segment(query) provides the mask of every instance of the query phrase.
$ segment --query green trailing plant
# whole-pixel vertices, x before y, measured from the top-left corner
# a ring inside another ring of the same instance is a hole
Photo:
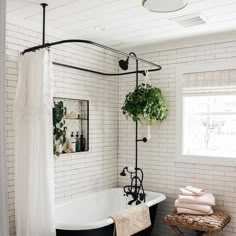
[[[66,133],[65,120],[63,120],[66,110],[62,101],[56,102],[54,100],[53,115],[53,127],[54,145],[54,154],[58,156],[60,155],[60,152],[58,152],[57,147],[57,145],[64,145],[66,141]]]
[[[166,102],[165,101],[159,88],[153,87],[149,84],[146,84],[142,83],[132,92],[128,93],[126,96],[125,101],[121,109],[122,109],[123,113],[127,118],[131,117],[133,121],[137,121],[142,124],[146,124],[149,125],[153,124],[158,120],[162,122],[167,116],[168,111]]]

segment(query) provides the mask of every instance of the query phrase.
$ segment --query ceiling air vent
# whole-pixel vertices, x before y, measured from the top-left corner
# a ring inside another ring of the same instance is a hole
[[[181,26],[185,28],[201,25],[206,24],[207,22],[207,20],[205,16],[202,15],[204,14],[198,13],[194,13],[196,14],[187,15],[179,17],[171,18],[170,20],[175,22]]]

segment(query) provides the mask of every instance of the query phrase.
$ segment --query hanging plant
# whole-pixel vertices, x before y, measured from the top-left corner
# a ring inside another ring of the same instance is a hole
[[[64,127],[65,123],[65,120],[63,120],[66,110],[62,101],[56,102],[54,100],[53,115],[53,127],[54,145],[54,155],[58,156],[61,154],[62,150],[62,146],[65,144],[66,140],[66,127]]]
[[[167,111],[168,113],[166,102],[165,102],[160,89],[155,87],[153,87],[149,84],[142,83],[132,92],[128,93],[126,96],[125,101],[122,107],[123,114],[127,117],[131,117],[133,121],[137,121],[142,124],[152,125],[153,124],[158,120],[162,122],[167,116]]]

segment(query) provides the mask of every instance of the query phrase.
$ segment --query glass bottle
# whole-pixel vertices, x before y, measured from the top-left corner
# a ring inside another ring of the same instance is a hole
[[[80,149],[81,151],[85,151],[86,149],[86,140],[83,134],[83,132],[82,130],[80,137]]]
[[[76,152],[80,152],[81,150],[80,151],[81,147],[80,149],[80,143],[79,132],[77,132],[76,137]]]
[[[74,132],[71,133],[70,142],[70,146],[71,144],[70,150],[71,148],[72,152],[75,152],[76,150],[76,144],[74,134]]]

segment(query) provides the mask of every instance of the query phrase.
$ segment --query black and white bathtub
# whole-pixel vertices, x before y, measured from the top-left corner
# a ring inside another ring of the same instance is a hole
[[[114,188],[96,193],[90,194],[86,196],[76,198],[66,203],[56,206],[56,220],[57,236],[113,236],[114,223],[113,219],[108,217],[115,213],[119,212],[128,207],[128,201],[131,200],[124,196],[123,188]],[[152,226],[155,219],[156,211],[158,204],[166,199],[164,194],[146,191],[146,203],[149,207],[152,224]],[[150,235],[151,230],[153,226],[137,234],[137,236],[146,236]]]

